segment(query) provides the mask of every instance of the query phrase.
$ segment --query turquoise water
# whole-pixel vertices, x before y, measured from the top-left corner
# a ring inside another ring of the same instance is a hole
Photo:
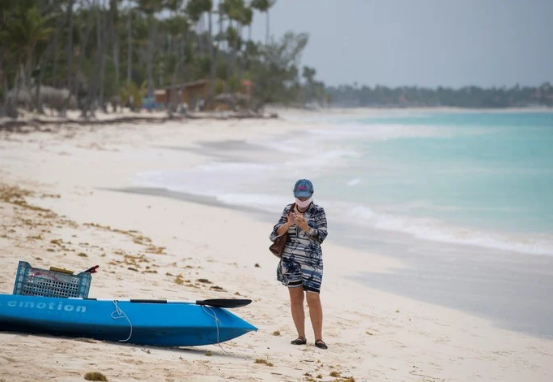
[[[456,114],[434,114],[380,118],[360,118],[340,121],[344,128],[355,126],[356,137],[333,142],[352,149],[358,153],[345,167],[331,176],[318,178],[319,188],[332,189],[337,184],[350,184],[347,188],[336,189],[332,194],[337,198],[344,198],[370,206],[380,212],[418,217],[430,217],[464,227],[522,233],[553,233],[553,113],[460,113]],[[364,140],[364,133],[376,129],[383,132],[396,128],[400,133],[391,139],[376,139],[373,135]]]
[[[315,201],[323,205],[334,224],[377,238],[383,230],[402,241],[406,235],[422,240],[538,255],[553,255],[553,113],[539,112],[453,112],[427,113],[407,110],[397,111],[338,113],[314,113],[307,119],[303,114],[293,122],[321,124],[321,128],[268,139],[262,138],[244,142],[220,142],[226,152],[215,151],[211,160],[195,168],[175,171],[152,171],[136,175],[136,184],[215,198],[221,203],[263,210],[272,214],[279,214],[285,204],[293,201],[291,189],[296,179],[309,178],[315,183]],[[208,154],[210,149],[207,145],[203,150]]]
[[[271,138],[262,137],[246,141],[234,140],[220,142],[215,146],[197,144],[207,160],[196,167],[170,171],[161,169],[137,174],[135,182],[139,186],[162,188],[181,193],[213,198],[217,202],[255,212],[265,211],[264,225],[268,233],[285,205],[293,201],[292,186],[298,178],[312,179],[315,187],[314,201],[325,208],[329,227],[329,240],[354,247],[360,252],[376,253],[400,259],[407,265],[384,273],[370,272],[371,266],[361,260],[357,279],[368,286],[492,318],[501,326],[539,335],[552,336],[550,296],[553,292],[553,113],[475,112],[428,113],[417,111],[362,111],[356,110],[283,116],[293,123],[321,125],[308,131],[303,127],[285,136],[278,132]]]

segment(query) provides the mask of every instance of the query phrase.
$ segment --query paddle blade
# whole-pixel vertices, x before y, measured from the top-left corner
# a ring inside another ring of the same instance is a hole
[[[196,305],[204,305],[213,307],[228,308],[236,308],[246,306],[250,304],[253,300],[245,299],[210,299],[206,300],[200,300],[196,301]]]

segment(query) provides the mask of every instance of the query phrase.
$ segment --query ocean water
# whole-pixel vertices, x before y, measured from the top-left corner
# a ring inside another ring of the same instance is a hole
[[[405,111],[392,113],[339,115],[325,114],[294,120],[320,124],[320,129],[264,141],[231,142],[221,143],[217,150],[224,148],[226,156],[193,169],[177,172],[156,171],[138,174],[135,180],[136,185],[161,188],[216,198],[219,202],[236,206],[253,207],[278,215],[285,203],[291,202],[291,188],[296,178],[309,177],[315,184],[315,200],[324,206],[333,223],[345,227],[367,228],[405,235],[421,240],[455,244],[534,255],[553,255],[553,112],[487,112],[429,113]]]
[[[371,272],[369,268],[352,277],[364,285],[428,302],[462,310],[491,319],[500,327],[553,339],[553,305],[550,300],[553,293],[553,112],[440,112],[386,111],[365,113],[357,111],[349,114],[318,113],[284,116],[293,123],[306,123],[316,128],[261,140],[200,143],[193,151],[205,154],[207,159],[203,165],[179,171],[152,171],[135,174],[134,183],[138,191],[200,202],[213,202],[263,214],[268,234],[286,204],[293,201],[292,186],[298,178],[309,178],[314,182],[316,202],[325,208],[329,225],[329,240],[365,251],[398,258],[407,266],[384,273]],[[164,150],[191,150],[175,146],[158,148]]]

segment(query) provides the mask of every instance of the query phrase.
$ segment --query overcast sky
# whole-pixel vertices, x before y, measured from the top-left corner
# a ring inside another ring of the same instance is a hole
[[[553,82],[553,0],[278,0],[270,13],[271,35],[279,37],[288,30],[309,33],[310,41],[303,55],[302,63],[316,68],[318,78],[330,85],[355,82],[370,85],[380,84],[389,86],[414,85],[435,87],[440,85],[458,87],[468,85],[489,86],[538,85],[546,81]],[[253,27],[253,38],[265,39],[265,16],[256,14]]]

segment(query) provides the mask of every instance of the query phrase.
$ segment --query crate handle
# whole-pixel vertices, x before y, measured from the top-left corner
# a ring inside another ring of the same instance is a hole
[[[96,273],[97,268],[99,268],[99,265],[96,265],[90,268],[83,272],[86,273]]]

